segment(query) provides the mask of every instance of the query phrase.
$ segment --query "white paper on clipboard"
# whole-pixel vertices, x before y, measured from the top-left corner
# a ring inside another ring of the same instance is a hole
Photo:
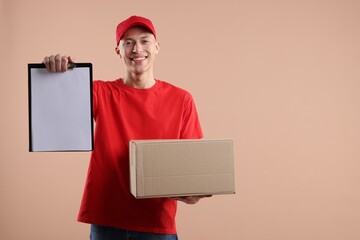
[[[42,151],[89,151],[93,150],[93,131],[92,108],[92,65],[89,63],[78,64],[73,68],[65,72],[57,73],[49,73],[43,64],[28,64],[29,84],[29,150],[33,152]]]

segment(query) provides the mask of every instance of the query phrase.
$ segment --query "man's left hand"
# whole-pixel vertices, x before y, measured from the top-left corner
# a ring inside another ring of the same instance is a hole
[[[200,199],[205,198],[212,197],[212,195],[202,195],[198,196],[192,196],[178,197],[174,197],[170,198],[176,200],[181,201],[188,204],[196,204]]]

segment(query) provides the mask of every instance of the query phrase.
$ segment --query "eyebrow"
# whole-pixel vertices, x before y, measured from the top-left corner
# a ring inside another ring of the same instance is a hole
[[[131,40],[129,41],[135,41],[135,39],[128,37],[129,38],[125,38],[121,40],[127,41]],[[141,37],[139,38],[141,39],[150,38],[150,36],[149,35],[145,35]]]

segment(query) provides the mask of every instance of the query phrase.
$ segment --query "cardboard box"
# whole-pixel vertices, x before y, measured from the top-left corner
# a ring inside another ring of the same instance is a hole
[[[231,194],[235,194],[234,163],[234,156],[233,141],[230,139],[218,139],[216,140],[132,140],[129,142],[130,156],[130,183],[131,193],[137,198],[171,197],[180,196]]]

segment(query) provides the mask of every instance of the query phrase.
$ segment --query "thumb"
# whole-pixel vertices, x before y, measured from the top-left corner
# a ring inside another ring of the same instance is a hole
[[[77,59],[71,56],[68,56],[68,62],[71,63],[75,63],[76,60]]]

